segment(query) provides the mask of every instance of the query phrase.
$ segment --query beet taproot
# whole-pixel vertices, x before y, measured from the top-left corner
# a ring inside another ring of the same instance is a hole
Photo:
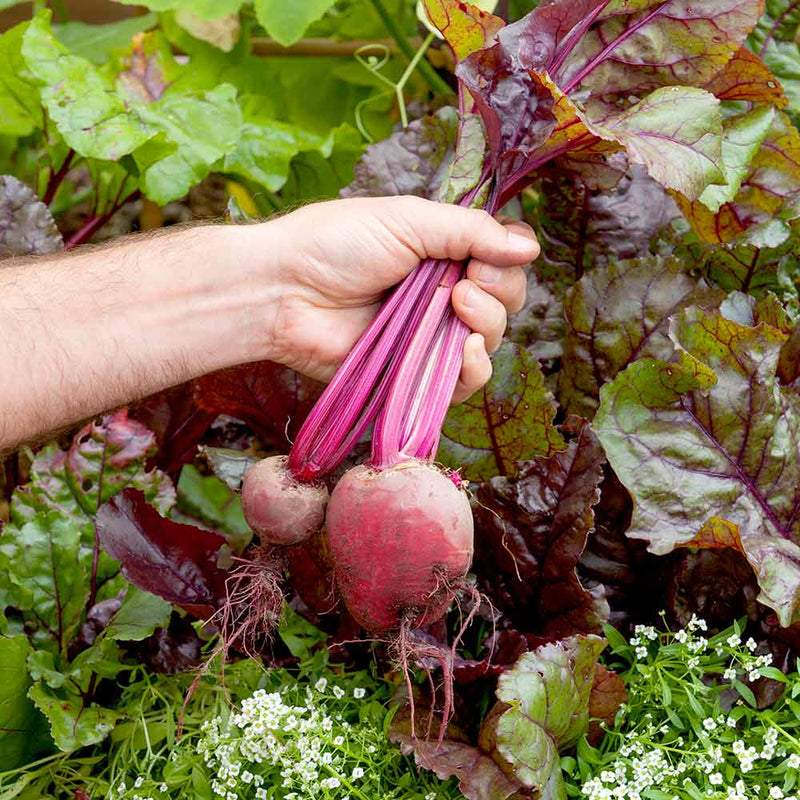
[[[454,589],[467,573],[473,555],[473,520],[468,496],[445,474],[429,462],[414,460],[381,471],[365,465],[352,468],[339,482],[331,495],[326,518],[328,539],[336,584],[350,613],[370,633],[380,636],[399,629],[402,624],[423,625],[438,619],[445,613],[454,595]]]

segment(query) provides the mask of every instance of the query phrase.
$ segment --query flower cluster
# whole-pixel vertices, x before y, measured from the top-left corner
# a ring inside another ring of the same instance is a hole
[[[387,741],[383,726],[386,710],[383,703],[368,697],[372,692],[352,679],[328,675],[309,682],[290,679],[282,685],[258,689],[240,701],[232,712],[216,715],[202,724],[200,737],[172,753],[172,769],[165,769],[165,781],[157,785],[154,779],[129,788],[121,782],[112,793],[113,800],[163,800],[168,797],[186,796],[172,786],[169,775],[181,777],[181,790],[185,787],[184,775],[190,774],[193,787],[201,773],[210,797],[221,800],[347,800],[410,798],[417,800],[448,800],[459,796],[453,785],[441,782],[430,773],[416,771],[412,763]]]
[[[783,676],[771,667],[771,654],[757,654],[758,644],[752,639],[743,642],[737,627],[706,638],[707,624],[694,616],[682,631],[660,632],[649,626],[637,626],[628,643],[617,632],[610,632],[615,656],[623,660],[613,664],[626,680],[628,698],[598,749],[585,746],[571,771],[570,795],[596,800],[643,800],[657,797],[666,800],[797,800],[800,763],[800,723],[794,698],[800,694],[800,674]],[[763,677],[778,679],[786,683],[785,696],[769,709],[758,710],[751,690],[744,682]]]

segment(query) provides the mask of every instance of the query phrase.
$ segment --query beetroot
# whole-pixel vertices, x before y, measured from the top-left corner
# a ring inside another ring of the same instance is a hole
[[[382,635],[400,628],[404,622],[414,627],[433,621],[445,612],[453,596],[453,587],[467,574],[473,554],[473,520],[467,495],[445,474],[428,462],[414,460],[380,471],[363,465],[350,470],[336,486],[328,507],[327,530],[336,583],[350,612],[362,626],[374,635]]]
[[[258,535],[262,544],[281,546],[295,545],[305,540],[322,526],[329,492],[323,483],[300,483],[287,470],[287,456],[276,456],[259,461],[245,475],[242,490],[243,509],[247,522]]]

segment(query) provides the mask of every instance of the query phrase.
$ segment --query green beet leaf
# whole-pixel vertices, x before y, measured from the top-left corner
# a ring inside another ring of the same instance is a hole
[[[189,8],[196,14],[204,19],[213,20],[229,14],[238,12],[245,0],[117,0],[120,4],[127,5],[143,6],[153,11],[159,12],[177,10],[183,8]]]
[[[22,55],[22,45],[29,23],[21,23],[0,36],[0,134],[12,136],[27,136],[43,124],[43,117],[37,85],[28,71]]]
[[[552,394],[545,386],[544,377],[536,360],[518,345],[505,343],[493,357],[493,376],[487,386],[464,403],[452,409],[445,420],[438,456],[440,460],[456,469],[468,480],[485,480],[499,474],[512,477],[518,473],[518,462],[538,456],[549,456],[564,448],[564,442],[553,422],[556,410]]]
[[[221,84],[212,90],[201,94],[176,95],[168,93],[159,101],[136,106],[137,115],[151,134],[158,137],[157,142],[149,144],[134,154],[142,173],[141,183],[144,194],[159,204],[165,204],[183,196],[195,185],[208,175],[213,165],[235,149],[240,136],[243,122],[234,87],[229,84]]]
[[[60,751],[69,752],[85,746],[95,744],[106,738],[122,715],[116,711],[92,705],[84,708],[79,697],[56,692],[42,683],[36,683],[28,690],[28,695],[48,720],[53,740]]]
[[[271,37],[284,46],[288,46],[299,40],[311,23],[322,17],[334,4],[336,0],[305,0],[288,4],[282,0],[255,0],[254,4],[257,19]]]
[[[166,627],[169,623],[172,608],[171,604],[153,594],[141,590],[133,586],[129,586],[121,606],[111,619],[104,633],[105,638],[123,641],[141,641],[152,635],[156,627]]]
[[[645,359],[634,363],[600,391],[601,404],[593,424],[613,468],[636,501],[628,537],[647,540],[651,551],[661,555],[681,546],[732,547],[742,552],[754,569],[761,589],[760,600],[775,611],[783,626],[800,619],[800,522],[796,511],[800,504],[800,406],[795,392],[780,384],[777,373],[786,333],[761,320],[761,308],[745,325],[726,318],[721,311],[692,307],[674,317],[670,333],[677,349],[672,361]],[[740,302],[726,304],[728,313],[741,318]]]
[[[42,729],[44,720],[26,694],[32,682],[25,664],[32,651],[30,645],[24,636],[7,637],[0,635],[0,752],[2,756],[2,771],[13,769],[35,758],[43,748]]]
[[[43,12],[34,18],[24,35],[22,53],[29,70],[41,84],[41,97],[50,117],[69,146],[82,156],[110,160],[117,160],[137,149],[153,135],[137,114],[133,113],[114,90],[111,81],[86,59],[72,54],[52,35],[49,24],[49,12]]]
[[[600,388],[635,360],[646,358],[669,358],[674,346],[669,336],[669,320],[672,315],[691,305],[718,306],[725,294],[689,277],[679,260],[651,257],[614,263],[596,269],[586,275],[569,291],[565,305],[567,332],[558,386],[560,402],[568,412],[591,418],[598,407]]]
[[[514,775],[523,785],[539,790],[543,796],[559,800],[566,798],[559,758],[559,751],[575,744],[587,730],[589,721],[589,700],[597,667],[597,660],[605,645],[603,638],[591,635],[570,637],[557,643],[545,645],[523,655],[514,667],[498,679],[497,697],[500,702],[511,707],[499,706],[487,718],[481,738],[485,741],[493,741],[498,752],[510,765]]]
[[[136,34],[149,30],[157,24],[156,14],[147,14],[106,24],[88,24],[77,21],[72,21],[58,25],[53,25],[53,33],[62,44],[75,55],[85,59],[100,67],[110,60],[113,51],[128,47]]]
[[[713,187],[705,191],[704,199],[712,201],[712,210],[701,202],[692,202],[681,196],[677,197],[681,210],[702,242],[718,244],[752,245],[759,248],[780,246],[791,236],[791,224],[800,214],[800,135],[785,114],[779,111],[757,109],[744,117],[728,121],[726,133],[727,144],[723,149],[730,186],[739,190],[731,200],[725,199],[731,192]],[[772,123],[765,132],[764,127],[768,121]]]

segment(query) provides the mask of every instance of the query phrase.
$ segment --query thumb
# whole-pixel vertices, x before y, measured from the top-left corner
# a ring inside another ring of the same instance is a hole
[[[462,260],[472,257],[496,266],[517,266],[526,265],[538,257],[540,250],[535,234],[527,225],[518,222],[512,227],[504,226],[485,211],[438,203],[415,197],[394,197],[393,215],[401,226],[405,242],[414,249],[420,259],[427,258]]]

